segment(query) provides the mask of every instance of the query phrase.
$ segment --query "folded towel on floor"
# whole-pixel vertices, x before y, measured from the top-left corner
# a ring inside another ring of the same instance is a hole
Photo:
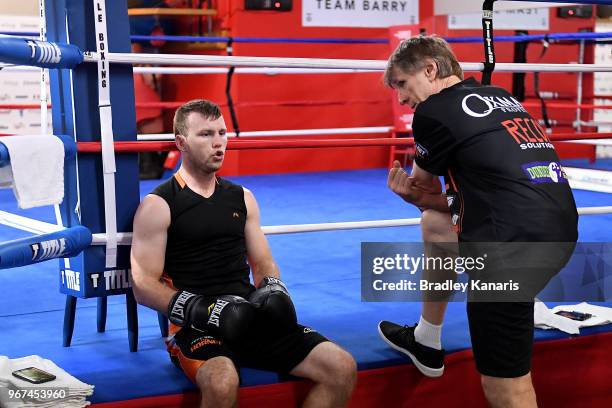
[[[585,302],[574,305],[559,305],[549,309],[543,302],[535,301],[534,318],[535,327],[545,329],[558,329],[571,334],[578,334],[581,327],[588,327],[608,324],[612,323],[612,308],[603,306],[589,304]],[[556,314],[558,311],[574,312],[590,314],[591,316],[584,320],[575,320]]]
[[[71,375],[51,361],[35,355],[10,360],[5,356],[0,356],[0,406],[8,408],[19,407],[36,407],[47,408],[60,406],[70,408],[91,405],[85,398],[92,395],[94,387],[79,380]],[[54,375],[57,379],[39,384],[33,384],[13,376],[12,372],[29,367],[35,367]],[[51,395],[41,393],[40,390],[61,391]],[[15,391],[20,391],[19,398],[15,398]],[[31,390],[35,392],[26,392]]]

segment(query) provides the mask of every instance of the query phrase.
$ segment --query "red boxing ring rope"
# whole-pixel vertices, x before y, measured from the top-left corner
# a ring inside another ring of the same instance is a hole
[[[406,138],[386,138],[364,139],[324,139],[314,140],[304,139],[282,140],[256,140],[230,139],[227,146],[227,150],[275,149],[302,148],[341,147],[386,146],[412,145],[414,141],[412,137]],[[135,141],[128,142],[114,142],[115,152],[120,153],[154,152],[176,150],[175,142]],[[612,139],[612,133],[595,133],[563,133],[546,135],[552,141],[563,141],[589,139]],[[101,144],[97,142],[79,142],[76,149],[80,153],[97,153],[101,151]]]
[[[608,139],[612,138],[612,132],[589,132],[585,133],[583,132],[581,133],[568,133],[548,134],[547,137],[552,141],[578,141],[586,139]]]
[[[228,141],[227,150],[273,149],[298,148],[343,147],[381,146],[402,145],[413,145],[413,138],[377,138],[375,139],[334,139],[312,140],[304,139],[282,140],[255,140],[231,139]],[[130,152],[152,152],[177,150],[174,142],[134,141],[128,142],[114,142],[115,152],[123,153]],[[81,153],[94,153],[102,151],[100,142],[81,142],[77,144],[77,151]]]
[[[548,100],[545,104],[547,108],[564,109],[612,109],[612,105],[606,104],[608,105],[583,104],[564,103],[556,102],[548,102]],[[541,106],[540,102],[532,101],[528,101],[526,102],[521,102],[522,105],[526,107],[534,107],[538,108]]]
[[[235,104],[244,107],[286,106],[296,106],[340,104],[347,103],[347,100],[337,101],[316,101],[311,101],[272,102],[239,102]],[[600,105],[592,104],[580,104],[560,102],[548,102],[547,100],[546,105],[548,108],[561,109],[602,109],[607,110],[612,108],[611,104]],[[164,101],[160,102],[145,102],[135,103],[135,108],[150,109],[175,109],[186,103],[183,101]],[[35,110],[40,109],[40,104],[0,104],[0,110],[7,109],[30,109]],[[531,108],[538,108],[542,105],[537,101],[524,101],[521,105]],[[364,99],[360,100],[352,100],[351,103],[375,103],[379,100],[371,99]],[[51,108],[50,104],[47,108]]]

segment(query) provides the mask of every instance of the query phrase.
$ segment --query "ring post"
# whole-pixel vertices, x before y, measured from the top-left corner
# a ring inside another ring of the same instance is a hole
[[[98,107],[98,74],[96,64],[80,64],[71,69],[50,69],[53,127],[54,134],[70,135],[78,142],[99,142],[101,131]],[[132,293],[129,278],[129,246],[119,248],[116,268],[105,269],[105,247],[88,247],[80,254],[69,259],[69,268],[60,260],[60,291],[67,295],[64,325],[64,346],[70,345],[74,321],[74,310],[77,298],[87,298]],[[64,226],[70,227],[81,224],[95,233],[105,233],[104,197],[102,189],[103,169],[100,155],[79,155],[77,159],[67,160],[65,168],[65,199],[61,206],[61,215]],[[48,41],[66,43],[79,49],[89,51],[97,49],[93,20],[98,17],[91,0],[47,0],[45,9]],[[112,79],[110,86],[111,101],[113,105],[112,126],[116,141],[136,141],[135,106],[131,65],[116,64],[108,67],[108,74]],[[116,156],[116,195],[117,231],[128,232],[132,230],[132,220],[139,201],[138,163],[136,153]],[[108,30],[108,52],[130,53],[129,25],[126,0],[108,0],[101,5],[106,7],[106,19],[112,22],[112,29]],[[76,285],[61,278],[67,273],[79,273],[80,278]],[[134,338],[130,338],[130,350],[136,351]],[[133,328],[128,328],[130,335],[138,332]],[[127,319],[134,325],[134,319]]]

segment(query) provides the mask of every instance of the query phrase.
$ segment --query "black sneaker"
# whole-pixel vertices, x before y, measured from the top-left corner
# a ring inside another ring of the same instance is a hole
[[[432,377],[439,377],[443,374],[444,368],[444,350],[438,350],[422,345],[415,340],[414,333],[416,326],[403,326],[387,321],[381,321],[378,325],[378,331],[382,339],[390,346],[396,350],[407,355],[415,365],[425,376]]]

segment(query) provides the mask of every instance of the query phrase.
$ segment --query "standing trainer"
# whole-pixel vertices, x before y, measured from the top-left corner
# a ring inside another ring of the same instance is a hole
[[[412,174],[408,175],[396,161],[389,173],[388,186],[394,193],[422,210],[422,230],[426,248],[433,242],[460,244],[478,253],[479,249],[496,248],[498,257],[487,265],[486,276],[492,281],[516,278],[525,290],[519,297],[506,292],[503,301],[482,301],[477,294],[471,293],[467,309],[473,352],[486,398],[493,407],[536,407],[537,403],[530,374],[533,342],[533,297],[566,264],[577,239],[577,212],[571,189],[553,146],[539,125],[507,91],[498,87],[482,85],[472,78],[464,80],[462,71],[448,44],[436,36],[420,36],[403,41],[391,56],[384,77],[386,84],[398,92],[399,102],[415,109],[413,125],[416,153]],[[384,321],[379,324],[379,333],[388,344],[409,356],[423,374],[434,377],[442,375],[444,351],[441,346],[441,330],[447,301],[424,301],[419,323],[411,328]],[[446,190],[442,193],[437,176],[445,176]]]
[[[144,198],[135,215],[131,257],[133,289],[138,302],[167,315],[171,323],[167,346],[171,358],[202,391],[201,407],[232,407],[237,405],[240,366],[285,373],[312,380],[314,384],[304,402],[304,407],[341,407],[346,405],[356,381],[356,366],[352,356],[314,330],[298,324],[295,310],[260,225],[260,213],[253,193],[241,186],[216,176],[223,162],[227,144],[226,126],[219,107],[210,101],[194,99],[177,109],[174,119],[176,145],[182,154],[183,161],[177,173]],[[250,270],[255,286],[250,282]]]

